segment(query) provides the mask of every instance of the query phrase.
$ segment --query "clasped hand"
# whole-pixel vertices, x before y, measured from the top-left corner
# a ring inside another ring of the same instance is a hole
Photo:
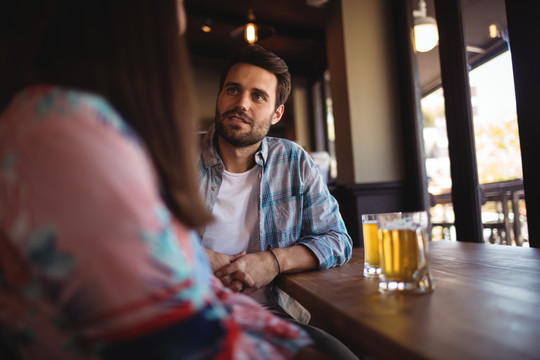
[[[275,259],[271,253],[267,252],[260,252],[248,254],[244,251],[234,255],[228,255],[216,252],[209,249],[205,249],[215,276],[220,279],[224,286],[236,292],[251,293],[269,284],[278,274],[278,268]]]

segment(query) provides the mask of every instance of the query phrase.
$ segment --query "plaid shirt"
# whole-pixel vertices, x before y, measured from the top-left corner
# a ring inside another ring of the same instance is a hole
[[[352,240],[348,234],[336,201],[329,191],[316,165],[307,152],[296,143],[283,139],[267,137],[262,140],[260,149],[255,155],[256,164],[260,167],[258,207],[259,215],[259,232],[262,252],[268,248],[288,247],[301,244],[309,248],[319,260],[318,270],[344,265],[351,258]],[[203,138],[201,158],[198,165],[200,190],[208,208],[212,211],[217,199],[221,184],[224,166],[213,141],[215,131],[213,125]],[[293,308],[299,304],[285,298],[285,294],[275,287],[272,293],[277,296],[277,303],[293,317],[306,320],[305,314],[295,315]],[[201,239],[204,234],[204,229],[201,234]]]

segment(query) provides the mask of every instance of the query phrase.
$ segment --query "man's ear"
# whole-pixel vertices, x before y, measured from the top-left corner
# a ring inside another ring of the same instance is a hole
[[[283,115],[284,111],[284,106],[282,103],[275,111],[274,115],[273,116],[271,124],[274,125],[280,121]]]

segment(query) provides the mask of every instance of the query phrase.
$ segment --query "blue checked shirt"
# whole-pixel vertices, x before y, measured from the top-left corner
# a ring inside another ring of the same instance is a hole
[[[260,149],[255,155],[256,164],[260,167],[258,207],[259,215],[259,232],[262,252],[268,248],[280,248],[301,244],[309,248],[319,260],[319,270],[343,265],[351,258],[352,240],[348,234],[335,199],[330,193],[316,165],[307,152],[296,143],[283,139],[267,137],[262,142]],[[206,134],[202,143],[202,153],[198,165],[200,190],[208,208],[212,211],[217,199],[221,184],[224,166],[214,145],[214,127],[212,126]],[[279,305],[296,319],[305,320],[305,314],[294,314],[293,301],[286,299],[285,294],[275,288],[273,292]],[[204,229],[200,236],[204,237]]]

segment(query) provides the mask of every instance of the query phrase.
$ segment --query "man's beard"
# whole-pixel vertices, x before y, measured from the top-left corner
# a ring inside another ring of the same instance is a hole
[[[251,146],[261,141],[268,134],[271,124],[273,114],[265,121],[258,125],[254,125],[254,120],[243,111],[235,108],[222,114],[221,115],[216,107],[215,124],[216,133],[229,143],[235,147],[239,147],[239,148]],[[246,133],[241,131],[242,127],[234,124],[224,124],[227,117],[233,114],[240,117],[251,125],[251,130]]]

